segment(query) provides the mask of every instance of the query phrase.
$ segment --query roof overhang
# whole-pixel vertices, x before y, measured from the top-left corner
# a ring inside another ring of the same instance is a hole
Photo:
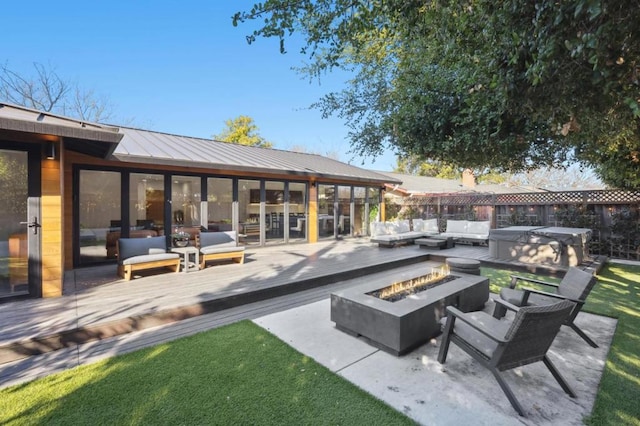
[[[120,133],[117,127],[107,126],[75,120],[15,105],[0,103],[0,130],[29,134],[49,135],[64,138],[66,148],[75,151],[85,154],[103,158],[107,158],[112,154],[124,135]]]
[[[322,179],[340,181],[361,182],[364,184],[378,184],[382,187],[392,179],[385,179],[386,176],[381,175],[379,180],[369,177],[350,176],[310,171],[275,169],[266,167],[244,166],[191,161],[172,159],[165,159],[154,157],[138,156],[115,153],[112,158],[122,162],[126,162],[138,164],[149,164],[171,166],[186,168],[192,168],[213,169],[217,171],[240,172],[246,172],[263,174],[268,175],[279,175],[283,174],[308,178]]]

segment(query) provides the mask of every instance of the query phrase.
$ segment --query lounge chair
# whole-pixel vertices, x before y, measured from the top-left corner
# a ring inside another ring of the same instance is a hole
[[[570,327],[583,339],[593,347],[597,349],[598,345],[581,330],[574,322],[576,317],[582,308],[589,294],[597,281],[594,275],[572,266],[567,272],[559,284],[513,275],[510,287],[501,289],[500,297],[513,305],[520,306],[552,304],[560,300],[570,300],[576,304],[575,308],[564,324]],[[528,288],[516,289],[517,284],[521,281],[528,282],[555,288],[555,292],[549,292]],[[498,308],[495,312],[496,317],[498,318],[504,315],[506,311]]]
[[[572,397],[576,396],[572,390],[546,355],[562,324],[575,307],[574,303],[566,300],[550,305],[524,307],[520,308],[499,299],[495,301],[501,306],[516,311],[514,321],[500,320],[482,311],[465,313],[451,306],[447,307],[447,315],[438,360],[441,364],[445,364],[450,343],[453,342],[485,367],[491,371],[513,407],[522,417],[526,416],[525,411],[502,376],[503,371],[541,361],[545,364],[565,392]]]
[[[234,262],[240,264],[244,263],[245,246],[238,246],[236,231],[224,231],[219,232],[201,232],[198,239],[198,244],[200,252],[200,269],[206,268],[206,262],[211,260],[230,259]]]

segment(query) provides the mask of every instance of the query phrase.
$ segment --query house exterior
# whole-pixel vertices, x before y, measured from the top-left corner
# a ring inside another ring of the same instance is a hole
[[[198,232],[236,230],[243,244],[250,246],[315,242],[321,239],[367,235],[369,221],[384,214],[383,192],[387,185],[401,185],[400,180],[317,155],[231,144],[204,139],[86,122],[0,102],[0,185],[6,201],[0,207],[0,300],[17,297],[56,297],[62,294],[64,272],[81,266],[115,262],[117,239],[165,235],[169,246],[175,232],[188,232],[193,241]]]

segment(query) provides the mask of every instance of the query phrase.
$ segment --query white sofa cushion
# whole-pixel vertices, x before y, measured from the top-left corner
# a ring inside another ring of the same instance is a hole
[[[467,227],[468,221],[464,220],[447,220],[446,227],[446,233],[454,233],[463,234],[467,233]]]
[[[467,233],[472,234],[477,234],[483,236],[487,236],[484,238],[488,238],[490,230],[490,221],[469,221],[467,225]]]
[[[397,235],[399,232],[399,227],[397,223],[395,222],[385,222],[386,229],[387,231],[387,235]]]
[[[410,221],[408,220],[401,220],[399,221],[398,222],[398,233],[403,233],[410,232]]]
[[[432,233],[439,233],[438,219],[436,218],[431,218],[433,219],[428,219],[423,221],[423,225],[422,230],[423,232]]]
[[[387,229],[385,223],[376,221],[375,222],[371,222],[370,227],[370,236],[375,237],[388,234],[387,233]]]

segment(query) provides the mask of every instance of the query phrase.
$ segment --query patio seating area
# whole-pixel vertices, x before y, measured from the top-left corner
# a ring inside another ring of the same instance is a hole
[[[137,278],[134,286],[116,277],[114,265],[70,271],[65,280],[65,296],[55,299],[36,299],[16,301],[3,305],[0,311],[0,323],[5,331],[0,341],[0,382],[4,386],[21,382],[101,359],[247,318],[254,319],[304,310],[316,302],[327,303],[331,292],[353,286],[353,280],[366,280],[368,275],[405,267],[418,262],[439,265],[448,257],[479,259],[485,265],[504,266],[504,262],[492,263],[486,247],[460,246],[438,252],[422,250],[417,246],[399,247],[395,250],[381,249],[367,239],[353,239],[295,246],[277,246],[248,250],[245,254],[245,265],[225,264],[190,274],[150,274]],[[603,365],[616,320],[585,322],[582,313],[578,321],[602,345],[591,354]],[[417,402],[424,391],[424,383],[415,383],[410,391]],[[592,404],[598,383],[592,386],[592,395],[583,400],[583,390],[579,388],[580,404]],[[289,321],[290,332],[311,321]],[[316,335],[311,330],[300,344],[307,345],[314,341]],[[531,265],[510,265],[523,270],[537,270]],[[573,331],[567,330],[581,345],[584,350],[584,343]],[[340,333],[327,318],[326,324],[336,333]],[[425,348],[419,348],[417,354],[432,348],[432,343]],[[546,266],[547,271],[560,271],[557,267]],[[412,353],[405,356],[406,362],[415,358]],[[504,418],[515,418],[513,411]],[[599,267],[597,262],[586,267]],[[428,363],[436,362],[433,355]],[[343,363],[339,356],[333,360]],[[291,342],[297,349],[298,342]]]

